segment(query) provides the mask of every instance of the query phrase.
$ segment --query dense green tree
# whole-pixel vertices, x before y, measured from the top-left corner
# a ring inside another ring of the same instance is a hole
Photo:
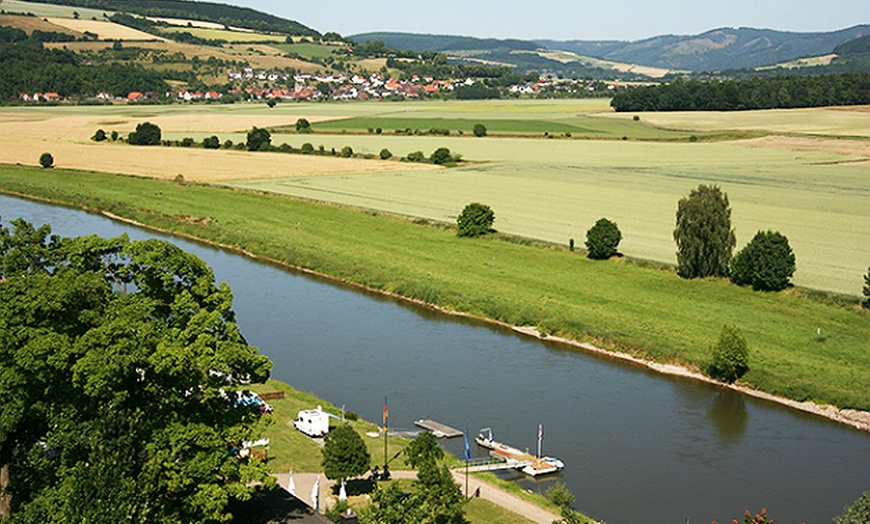
[[[852,506],[845,508],[845,512],[841,515],[834,518],[835,524],[867,524],[870,520],[870,491],[865,491],[862,495]]]
[[[247,133],[247,138],[246,145],[249,151],[260,151],[268,149],[271,145],[271,133],[266,129],[254,127]]]
[[[862,304],[864,308],[870,308],[870,267],[868,267],[867,273],[864,277],[864,281],[863,292],[864,299]]]
[[[349,146],[344,146],[341,151],[340,155],[344,158],[348,158],[352,156],[353,156],[354,152],[352,148]]]
[[[417,478],[410,492],[404,492],[393,483],[385,488],[378,487],[373,496],[373,504],[362,516],[362,522],[385,524],[402,524],[411,522],[429,524],[460,524],[466,522],[463,512],[465,500],[448,467],[440,463],[444,454],[432,432],[423,432],[410,442],[405,451],[406,459],[411,466],[417,469]]]
[[[311,131],[311,127],[310,123],[307,119],[303,118],[299,118],[296,122],[295,126],[297,133],[307,133]]]
[[[370,467],[371,458],[364,442],[357,431],[349,424],[342,424],[331,430],[324,440],[324,446],[321,451],[323,456],[322,463],[326,477],[330,480],[351,478],[365,473]]]
[[[301,152],[304,154],[310,154],[314,153],[315,149],[312,143],[304,143],[301,147]]]
[[[475,237],[483,235],[490,232],[495,219],[494,211],[488,206],[480,203],[471,203],[465,207],[457,219],[458,231],[458,236],[467,237]]]
[[[386,160],[391,158],[393,156],[391,152],[387,149],[385,148],[380,151],[379,156],[382,160]]]
[[[132,133],[128,136],[128,143],[135,145],[141,145],[150,146],[160,144],[162,135],[161,130],[157,125],[149,122],[144,122],[137,125],[136,131]]]
[[[473,134],[478,137],[482,137],[487,135],[487,130],[486,126],[480,123],[478,123],[473,126]]]
[[[54,159],[52,155],[48,152],[45,152],[40,155],[39,164],[44,168],[49,168],[53,167]]]
[[[98,129],[92,137],[91,139],[94,141],[99,142],[105,141],[108,137],[103,129]]]
[[[221,146],[220,139],[216,135],[212,135],[203,139],[203,147],[206,149],[219,149]]]
[[[745,374],[749,369],[749,355],[747,342],[738,328],[730,325],[724,325],[717,344],[711,348],[712,361],[708,367],[708,374],[712,377],[731,384]]]
[[[752,286],[753,290],[768,291],[779,291],[786,287],[795,270],[795,256],[785,236],[777,232],[769,231],[765,232],[759,231],[747,245],[735,255],[731,262],[731,280],[737,285]]]
[[[622,238],[621,233],[616,223],[605,218],[601,218],[587,231],[586,238],[586,246],[588,253],[588,257],[592,259],[605,260],[617,254],[617,247]]]
[[[434,151],[430,156],[430,161],[435,164],[440,165],[448,163],[453,160],[451,153],[449,149],[445,147],[440,147]]]
[[[674,235],[677,247],[678,274],[684,278],[723,277],[728,275],[729,263],[736,240],[734,231],[731,227],[731,214],[727,194],[723,193],[718,186],[701,185],[696,189],[691,191],[689,197],[679,200]]]
[[[272,364],[244,341],[234,320],[231,291],[225,284],[216,287],[212,271],[201,260],[162,240],[129,241],[126,236],[107,240],[94,236],[71,239],[52,236],[49,226],[36,227],[17,219],[12,230],[0,227],[0,370],[0,465],[9,476],[6,501],[11,504],[8,522],[216,522],[225,520],[228,500],[249,498],[253,481],[272,483],[265,464],[228,453],[234,444],[259,437],[260,411],[235,407],[235,391],[267,379]]]

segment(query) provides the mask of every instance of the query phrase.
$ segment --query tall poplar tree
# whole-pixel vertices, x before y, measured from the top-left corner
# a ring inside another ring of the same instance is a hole
[[[727,195],[717,186],[700,185],[697,189],[693,190],[688,197],[679,200],[674,235],[677,246],[678,274],[684,278],[725,277],[729,274],[729,264],[736,241],[735,233],[731,226],[731,212]]]

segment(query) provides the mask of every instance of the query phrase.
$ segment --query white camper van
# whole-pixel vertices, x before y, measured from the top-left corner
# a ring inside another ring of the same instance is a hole
[[[299,411],[293,425],[300,431],[311,437],[322,437],[328,434],[329,430],[329,415],[323,411],[321,406],[318,406],[317,409]]]

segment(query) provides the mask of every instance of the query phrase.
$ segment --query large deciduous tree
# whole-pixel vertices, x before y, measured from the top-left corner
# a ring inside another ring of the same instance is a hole
[[[266,129],[254,127],[247,133],[247,139],[246,144],[249,151],[265,151],[269,149],[271,145],[271,133]]]
[[[588,258],[600,260],[605,260],[617,254],[617,247],[622,238],[622,235],[616,223],[604,218],[600,218],[587,232],[586,246],[588,254]]]
[[[134,145],[144,145],[148,146],[153,145],[159,145],[161,141],[162,135],[161,129],[155,124],[148,122],[145,122],[138,124],[135,132],[129,134],[127,142]]]
[[[464,208],[457,220],[458,232],[458,236],[474,237],[483,235],[491,231],[495,218],[494,212],[489,206],[479,203],[471,203]]]
[[[724,277],[728,275],[730,259],[736,240],[734,231],[731,227],[731,214],[727,194],[723,193],[718,186],[700,185],[697,189],[693,190],[688,197],[679,200],[674,235],[677,246],[678,274],[685,278]]]
[[[225,522],[228,500],[250,498],[252,481],[273,483],[264,464],[239,458],[228,451],[236,444],[259,437],[259,410],[235,407],[235,392],[249,382],[265,382],[272,364],[244,341],[233,316],[231,290],[224,284],[216,286],[212,272],[201,260],[162,240],[131,241],[125,236],[107,240],[94,236],[70,239],[51,235],[49,226],[36,227],[17,219],[12,230],[0,226],[0,466],[8,479],[5,502],[10,522]]]
[[[795,256],[786,237],[778,232],[769,231],[765,232],[759,231],[747,245],[735,255],[730,264],[731,270],[731,279],[735,284],[749,286],[758,291],[779,291],[786,287],[795,270]]]

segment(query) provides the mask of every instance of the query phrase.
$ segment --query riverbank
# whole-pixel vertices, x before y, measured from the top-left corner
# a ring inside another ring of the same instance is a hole
[[[558,336],[546,335],[534,327],[511,325],[498,320],[445,309],[434,304],[352,282],[298,266],[289,265],[279,260],[261,256],[255,253],[232,246],[211,241],[190,235],[154,227],[104,211],[97,211],[106,217],[136,226],[171,235],[176,235],[205,244],[239,253],[255,260],[266,262],[304,273],[339,282],[343,284],[411,303],[452,316],[475,319],[510,329],[525,336],[546,340],[647,368],[662,374],[711,384],[822,417],[870,433],[870,411],[842,409],[832,405],[823,405],[809,401],[800,402],[755,389],[739,382],[728,384],[716,380],[688,367],[674,364],[667,364],[640,358],[627,353],[605,349],[592,344]]]
[[[8,193],[110,214],[131,223],[183,236],[312,274],[451,314],[484,320],[513,329],[532,330],[585,350],[582,343],[613,352],[615,357],[668,368],[672,363],[692,374],[708,359],[707,349],[725,322],[739,325],[755,350],[744,384],[751,391],[767,391],[776,401],[796,407],[807,403],[792,400],[814,399],[820,414],[831,411],[825,405],[870,406],[866,384],[870,382],[865,347],[870,331],[866,313],[851,306],[808,299],[798,293],[763,294],[718,281],[685,281],[657,267],[641,267],[616,261],[595,263],[559,247],[534,246],[496,238],[474,240],[458,239],[450,231],[378,214],[266,195],[108,175],[7,166],[0,174]],[[824,341],[815,341],[816,325],[833,334]],[[827,418],[843,416],[840,410]]]

